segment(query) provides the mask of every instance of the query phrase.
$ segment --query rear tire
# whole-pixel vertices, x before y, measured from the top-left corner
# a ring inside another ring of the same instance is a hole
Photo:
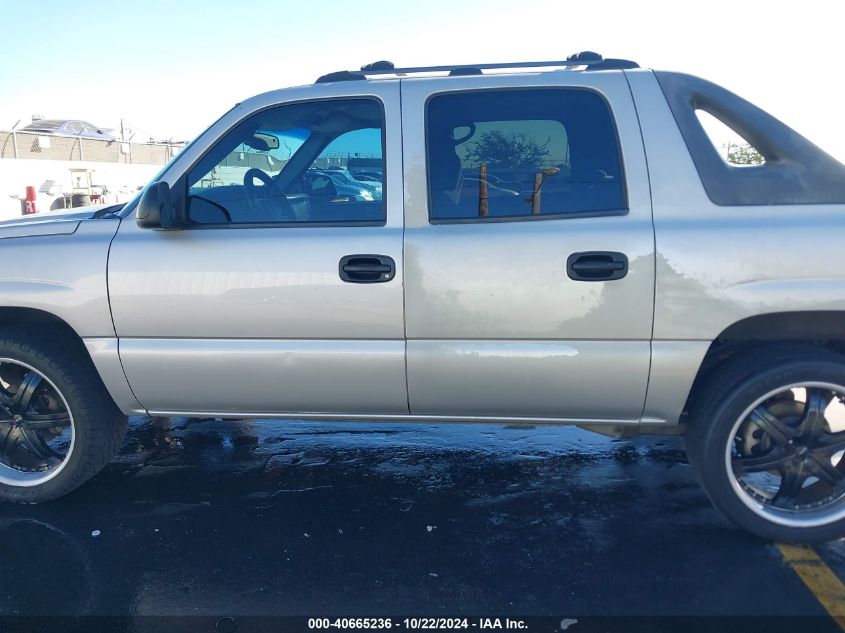
[[[119,411],[103,385],[92,363],[83,350],[56,333],[28,328],[11,328],[0,331],[0,500],[21,503],[38,503],[58,498],[80,486],[102,469],[119,448],[127,429],[127,418]]]
[[[702,385],[692,401],[687,436],[687,448],[689,460],[710,499],[723,514],[740,526],[766,539],[785,542],[823,542],[845,536],[845,444],[845,429],[831,421],[831,412],[841,406],[845,411],[845,357],[828,350],[807,345],[790,344],[760,349],[730,361]]]

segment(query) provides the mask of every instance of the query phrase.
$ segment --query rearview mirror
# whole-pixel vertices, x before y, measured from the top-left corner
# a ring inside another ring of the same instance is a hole
[[[271,150],[279,148],[280,144],[279,138],[271,134],[262,132],[255,132],[251,138],[243,143],[252,149],[265,152]]]
[[[169,186],[167,182],[156,182],[149,185],[141,196],[136,212],[136,223],[141,228],[147,228],[167,230],[174,230],[182,228],[185,223],[178,213],[173,203]]]

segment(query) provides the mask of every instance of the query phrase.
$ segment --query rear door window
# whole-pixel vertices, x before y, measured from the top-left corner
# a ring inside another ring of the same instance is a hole
[[[430,216],[432,221],[503,219],[528,219],[533,216],[610,214],[624,212],[627,207],[621,158],[615,125],[609,108],[604,99],[592,91],[573,89],[534,89],[530,90],[481,91],[438,95],[429,100],[427,113],[428,161]]]

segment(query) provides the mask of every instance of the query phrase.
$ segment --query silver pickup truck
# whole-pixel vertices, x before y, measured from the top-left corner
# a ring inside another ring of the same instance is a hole
[[[608,434],[686,434],[690,464],[713,502],[728,518],[767,539],[822,541],[845,535],[845,167],[789,128],[733,93],[693,76],[641,69],[634,63],[583,52],[563,61],[399,69],[385,61],[320,77],[314,84],[262,94],[236,105],[179,154],[137,198],[126,205],[4,222],[0,232],[0,499],[29,503],[57,498],[88,480],[108,462],[124,438],[127,415],[473,422],[508,424],[573,424]],[[717,118],[760,152],[756,165],[734,166],[725,161],[699,121],[701,111]]]

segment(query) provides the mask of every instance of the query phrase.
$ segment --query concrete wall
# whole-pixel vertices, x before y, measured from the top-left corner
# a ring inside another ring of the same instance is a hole
[[[144,186],[161,168],[161,164],[128,164],[72,160],[23,159],[0,158],[0,221],[21,216],[21,201],[25,195],[25,186],[34,186],[37,191],[37,207],[40,213],[49,213],[51,206],[60,206],[62,193],[72,193],[78,183],[74,183],[71,170],[89,170],[91,185],[106,187],[110,193],[105,196],[104,202],[124,202],[132,198],[139,188]],[[87,178],[85,172],[76,172],[78,177]]]

